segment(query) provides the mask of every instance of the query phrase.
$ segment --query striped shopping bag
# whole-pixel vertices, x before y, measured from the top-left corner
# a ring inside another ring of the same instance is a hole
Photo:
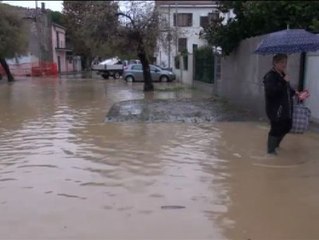
[[[309,124],[311,113],[310,109],[305,106],[303,105],[305,104],[298,102],[300,103],[295,103],[293,107],[293,112],[292,127],[290,131],[292,133],[301,134],[305,132],[309,127]]]

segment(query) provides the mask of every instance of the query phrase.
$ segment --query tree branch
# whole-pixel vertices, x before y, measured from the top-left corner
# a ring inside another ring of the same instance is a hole
[[[147,27],[148,24],[152,24],[155,20],[156,16],[157,15],[153,14],[148,18],[150,19],[145,20],[143,25],[142,23],[142,27],[143,29]]]
[[[136,28],[135,22],[132,18],[132,17],[128,15],[121,12],[114,14],[117,16],[122,16],[128,18],[131,22],[133,26],[133,28]]]

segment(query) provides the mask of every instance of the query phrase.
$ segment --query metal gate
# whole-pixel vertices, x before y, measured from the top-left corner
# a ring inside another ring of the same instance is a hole
[[[208,47],[203,47],[205,48],[200,48],[195,50],[194,53],[194,80],[199,81],[207,83],[214,83],[214,57],[212,49]]]

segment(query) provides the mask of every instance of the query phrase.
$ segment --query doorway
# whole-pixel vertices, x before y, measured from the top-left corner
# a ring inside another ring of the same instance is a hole
[[[59,55],[58,58],[58,72],[61,73],[61,59]]]

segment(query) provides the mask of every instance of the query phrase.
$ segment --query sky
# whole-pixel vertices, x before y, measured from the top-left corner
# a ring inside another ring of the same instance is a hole
[[[44,2],[47,9],[51,9],[53,11],[58,11],[62,12],[63,5],[62,7],[62,5],[63,1],[37,1],[38,3],[38,7],[41,7],[41,2]],[[11,5],[24,7],[29,8],[35,8],[36,4],[36,1],[2,1],[2,3],[10,4]]]
[[[50,9],[53,11],[57,11],[62,12],[63,6],[63,1],[37,1],[38,3],[38,7],[41,7],[41,2],[44,2],[45,4],[46,9]],[[35,8],[36,4],[36,1],[2,1],[2,3],[6,3],[12,5],[24,7],[29,8]],[[122,4],[120,1],[120,6],[121,10],[123,8],[125,4],[123,0]]]

